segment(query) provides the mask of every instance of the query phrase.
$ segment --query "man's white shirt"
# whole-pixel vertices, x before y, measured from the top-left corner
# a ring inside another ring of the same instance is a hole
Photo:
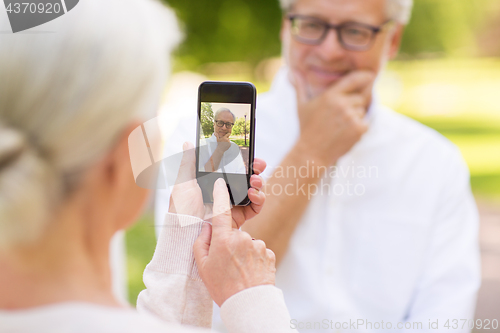
[[[219,164],[218,169],[214,172],[227,173],[242,174],[246,174],[246,169],[240,150],[239,146],[234,142],[230,142],[230,146],[228,150],[225,151]],[[205,171],[205,165],[210,159],[212,155],[217,147],[218,143],[215,134],[211,134],[213,135],[208,138],[200,140],[199,155],[199,171]]]
[[[457,148],[434,130],[378,104],[375,100],[367,113],[369,129],[359,142],[331,168],[320,184],[322,188],[298,189],[312,194],[311,200],[291,239],[289,248],[277,271],[276,286],[282,289],[294,325],[301,331],[336,332],[385,331],[398,332],[402,322],[414,323],[417,332],[437,331],[429,328],[429,323],[439,322],[439,331],[445,330],[446,320],[474,319],[476,296],[480,283],[480,273],[478,235],[478,214],[470,188],[468,170]],[[297,114],[295,90],[289,82],[287,68],[278,73],[269,92],[258,96],[257,107],[256,157],[263,158],[268,164],[264,177],[270,176],[299,138],[299,122]],[[213,326],[223,331],[216,305]],[[271,188],[276,194],[287,195],[285,189]],[[466,327],[453,332],[469,332]]]

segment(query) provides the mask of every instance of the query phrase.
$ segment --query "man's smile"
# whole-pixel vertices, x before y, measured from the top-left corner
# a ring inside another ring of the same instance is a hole
[[[315,78],[319,79],[320,81],[331,82],[337,81],[344,76],[350,71],[348,70],[341,70],[327,69],[323,67],[317,66],[309,66],[308,69],[309,73],[310,73],[315,76]]]

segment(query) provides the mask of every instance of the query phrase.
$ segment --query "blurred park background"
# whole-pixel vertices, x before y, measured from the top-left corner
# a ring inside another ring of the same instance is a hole
[[[481,240],[483,283],[478,302],[476,318],[500,319],[500,22],[500,0],[416,0],[411,21],[407,28],[399,57],[390,64],[378,81],[378,92],[385,104],[437,130],[458,146],[470,168],[472,188],[481,212]],[[174,75],[166,92],[166,99],[171,98],[168,91],[182,86],[195,88],[203,79],[252,81],[260,94],[268,90],[273,76],[281,65],[279,32],[282,14],[277,0],[169,0],[165,2],[176,11],[185,33],[185,40],[178,50],[173,65]],[[155,242],[152,214],[148,212],[135,227],[128,231],[126,239],[128,255],[129,299],[134,305],[138,292],[143,289],[142,272],[154,252]]]

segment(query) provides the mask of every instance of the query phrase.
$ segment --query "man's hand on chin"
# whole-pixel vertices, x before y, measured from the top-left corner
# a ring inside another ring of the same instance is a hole
[[[295,87],[297,95],[297,103],[301,134],[296,148],[305,152],[313,159],[325,165],[333,165],[339,157],[347,153],[368,129],[364,116],[370,103],[372,87],[376,76],[372,71],[359,70],[348,73],[316,96],[313,96],[303,75],[297,71],[292,72],[293,77],[292,81]]]
[[[231,134],[232,133],[227,133],[227,134],[219,136],[220,135],[216,135],[218,146],[217,144],[217,149],[223,152],[227,151],[230,148],[231,144],[229,138]]]

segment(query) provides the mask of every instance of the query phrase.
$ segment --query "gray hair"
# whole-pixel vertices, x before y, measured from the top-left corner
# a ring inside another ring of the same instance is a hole
[[[36,241],[46,229],[54,211],[67,195],[70,184],[75,184],[86,169],[95,163],[107,153],[124,129],[133,121],[143,121],[154,117],[169,70],[169,54],[181,39],[175,15],[158,2],[151,0],[84,0],[69,12],[42,27],[51,33],[1,34],[0,54],[0,250]],[[6,14],[0,17],[0,28],[9,28]]]
[[[233,112],[228,109],[229,108],[221,107],[223,108],[219,108],[215,113],[214,116],[214,120],[217,119],[218,115],[222,112],[228,112],[232,115],[233,119],[233,121],[236,121],[236,118]]]
[[[392,19],[401,24],[405,25],[409,22],[413,5],[413,0],[386,0],[386,9],[388,17]],[[286,12],[290,10],[293,5],[297,0],[279,0],[282,10]]]

